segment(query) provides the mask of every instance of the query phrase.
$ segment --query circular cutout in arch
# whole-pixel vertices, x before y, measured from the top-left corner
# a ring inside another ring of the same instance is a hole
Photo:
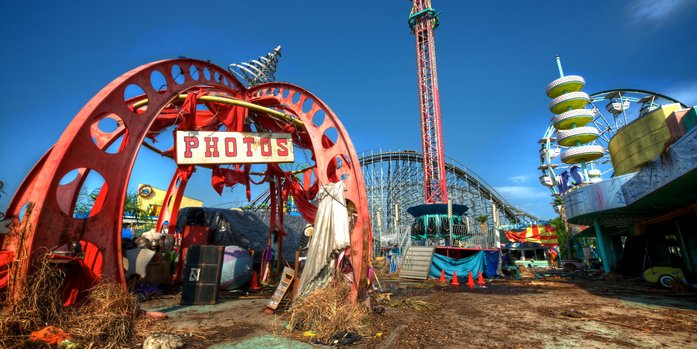
[[[305,113],[306,113],[310,112],[314,104],[314,101],[311,99],[313,98],[307,98],[303,103],[302,107],[302,111]]]
[[[195,65],[191,65],[189,71],[190,75],[193,80],[198,80],[199,78],[199,73],[198,69]]]
[[[162,92],[166,91],[168,87],[167,85],[167,81],[164,75],[158,70],[154,70],[151,72],[150,79],[151,85],[153,89],[157,92]]]
[[[211,75],[210,70],[208,67],[204,67],[203,71],[203,75],[205,80],[209,80],[211,79]]]
[[[123,143],[127,130],[122,119],[117,115],[110,112],[99,117],[95,120],[90,128],[91,138],[97,148],[109,154],[118,154],[125,145]]]
[[[341,180],[348,178],[348,174],[351,170],[350,163],[345,160],[345,156],[339,155],[330,160],[327,166],[326,173],[327,177],[330,182],[335,183]]]
[[[172,78],[176,83],[180,85],[184,83],[185,81],[184,71],[182,69],[179,65],[176,64],[172,66],[171,70],[171,74]]]
[[[102,175],[94,169],[79,168],[70,171],[63,176],[56,190],[56,198],[59,206],[65,215],[78,219],[86,219],[94,216],[100,212],[108,194],[108,187]]]
[[[124,101],[127,105],[130,110],[140,114],[141,113],[147,110],[148,103],[141,106],[134,110],[133,104],[148,98],[143,88],[136,84],[129,84],[124,91]]]
[[[312,118],[312,122],[315,126],[319,127],[320,126],[324,123],[326,117],[326,113],[322,109],[318,109],[313,115]]]
[[[301,92],[300,91],[296,91],[292,96],[291,100],[292,104],[298,104],[300,100],[301,94]]]
[[[336,128],[332,127],[330,127],[325,131],[323,136],[322,139],[322,144],[325,149],[329,149],[330,148],[335,144],[336,144],[338,137],[338,132]]]
[[[31,203],[27,202],[23,204],[20,209],[17,217],[18,217],[20,222],[22,222],[29,208],[30,204]]]

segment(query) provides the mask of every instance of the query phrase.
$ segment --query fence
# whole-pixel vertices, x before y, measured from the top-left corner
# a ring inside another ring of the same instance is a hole
[[[422,236],[416,236],[412,237],[414,244],[421,246],[448,246],[464,248],[485,249],[491,249],[496,248],[496,237],[497,231],[494,229],[490,229],[484,234],[478,230],[468,230],[466,225],[452,225],[452,234],[437,234]]]

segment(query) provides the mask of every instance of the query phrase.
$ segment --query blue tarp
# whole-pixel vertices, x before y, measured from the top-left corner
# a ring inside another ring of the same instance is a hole
[[[458,278],[467,278],[469,272],[472,272],[473,277],[477,278],[479,271],[484,272],[484,251],[480,251],[469,257],[458,259],[451,258],[440,254],[434,253],[429,276],[433,278],[439,278],[441,274],[441,270],[444,270],[446,278],[452,278],[453,272],[457,272]]]
[[[451,258],[440,254],[434,253],[429,275],[431,278],[439,278],[442,270],[444,270],[446,278],[452,278],[453,271],[457,273],[459,278],[467,277],[470,271],[475,279],[480,271],[488,278],[493,278],[497,276],[498,261],[499,255],[499,251],[480,251],[469,257],[458,259]]]
[[[484,261],[485,268],[484,273],[485,277],[489,278],[493,278],[497,276],[497,272],[499,260],[499,251],[484,251],[485,256]]]

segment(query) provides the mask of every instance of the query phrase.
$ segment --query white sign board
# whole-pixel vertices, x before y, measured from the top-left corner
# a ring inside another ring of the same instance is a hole
[[[202,164],[277,163],[294,162],[294,154],[291,134],[285,133],[267,133],[192,131],[176,131],[176,164]]]

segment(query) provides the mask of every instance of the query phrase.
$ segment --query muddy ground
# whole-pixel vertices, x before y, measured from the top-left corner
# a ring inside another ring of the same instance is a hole
[[[431,281],[382,280],[383,289],[392,293],[391,301],[413,298],[434,304],[436,309],[418,311],[406,308],[395,308],[387,306],[384,314],[372,314],[370,320],[374,331],[352,347],[367,348],[697,348],[697,294],[693,292],[664,290],[658,289],[638,280],[605,281],[591,278],[550,276],[542,279],[526,280],[490,280],[485,288],[468,289],[461,280],[462,287],[442,287]],[[178,296],[167,296],[145,302],[141,305],[144,309],[165,311],[170,317],[162,323],[184,337],[187,348],[206,348],[214,344],[240,342],[260,335],[271,334],[304,340],[302,334],[295,331],[285,331],[284,325],[287,314],[263,315],[263,310],[267,301],[265,294],[221,294],[220,304],[208,306],[178,306]]]

